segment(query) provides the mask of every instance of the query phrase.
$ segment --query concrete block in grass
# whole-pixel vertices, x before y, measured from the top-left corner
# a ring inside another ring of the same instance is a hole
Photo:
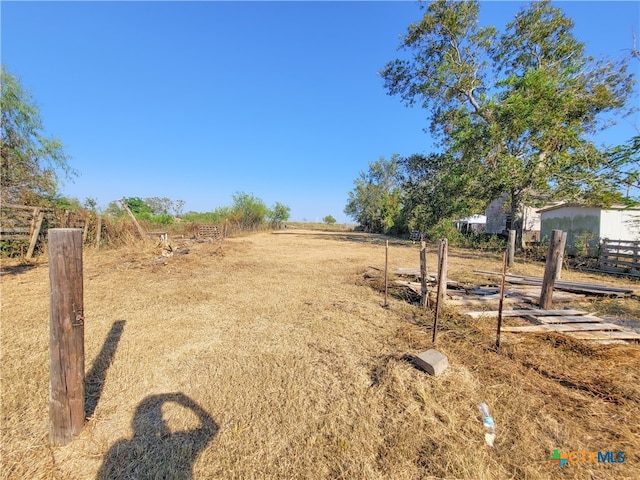
[[[434,349],[430,349],[414,357],[414,363],[421,369],[434,376],[437,376],[444,372],[448,366],[448,359],[445,355]]]

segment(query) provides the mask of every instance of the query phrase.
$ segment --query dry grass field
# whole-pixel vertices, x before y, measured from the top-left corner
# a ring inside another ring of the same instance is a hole
[[[495,320],[469,320],[453,307],[446,307],[436,347],[448,356],[450,365],[443,375],[434,378],[412,366],[410,356],[431,348],[432,314],[393,295],[386,309],[376,283],[364,279],[365,270],[384,267],[383,237],[349,232],[288,230],[189,246],[189,254],[170,257],[164,265],[154,262],[160,251],[150,245],[96,252],[88,248],[84,256],[86,380],[88,417],[84,430],[67,447],[48,447],[48,270],[45,257],[29,267],[3,263],[1,363],[1,479],[110,479],[123,478],[188,479],[451,479],[640,478],[640,345],[596,345],[556,335],[503,335],[500,351],[493,348]],[[487,282],[471,272],[475,269],[500,270],[501,255],[453,249],[449,261],[449,278],[462,281]],[[563,452],[624,451],[625,463],[572,462],[561,469],[548,459],[555,448]],[[633,319],[640,318],[640,301],[628,300],[592,300],[585,308]],[[391,240],[389,267],[418,267],[419,247],[404,241]],[[497,434],[494,449],[485,445],[478,404],[486,401],[496,422]],[[563,278],[617,285],[615,278],[569,272]],[[515,273],[542,275],[542,264],[517,264]],[[435,247],[428,250],[433,269]]]

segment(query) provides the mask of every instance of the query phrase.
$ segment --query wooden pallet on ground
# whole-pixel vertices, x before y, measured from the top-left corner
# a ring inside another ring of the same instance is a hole
[[[554,284],[554,291],[558,290],[589,295],[620,297],[631,296],[635,291],[631,288],[623,288],[589,283],[564,281],[560,280],[556,280]],[[512,284],[531,285],[542,286],[542,278],[509,274],[505,275],[505,281]],[[482,275],[497,276],[503,275],[498,272],[487,271],[483,270],[475,270],[474,273]]]
[[[505,310],[501,313],[503,317],[522,317],[526,315],[544,316],[583,315],[587,315],[588,312],[580,310],[570,310],[572,309],[563,310],[527,309],[518,309],[516,310]],[[470,316],[473,318],[487,317],[492,318],[497,318],[499,313],[498,311],[480,311],[476,312],[466,312],[466,315]]]
[[[580,310],[555,310],[533,309],[519,309],[517,310],[506,310],[502,312],[502,317],[519,317],[536,324],[535,325],[515,326],[503,326],[500,331],[511,333],[544,333],[551,332],[560,333],[574,338],[601,342],[618,341],[640,341],[640,334],[623,326],[607,322],[591,313]],[[497,317],[499,312],[495,311],[485,311],[483,312],[466,312],[473,318],[480,318],[485,317],[492,318]]]

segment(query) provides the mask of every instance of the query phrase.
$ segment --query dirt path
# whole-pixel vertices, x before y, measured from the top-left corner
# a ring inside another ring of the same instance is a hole
[[[82,434],[66,448],[47,448],[48,328],[48,272],[45,265],[2,278],[2,478],[140,478],[140,472],[159,478],[290,478],[415,478],[444,477],[469,478],[536,478],[551,470],[545,454],[565,434],[523,430],[520,423],[533,404],[545,419],[544,397],[501,413],[503,429],[495,452],[484,448],[476,407],[481,400],[494,405],[502,398],[540,389],[515,377],[532,374],[518,364],[512,367],[512,380],[483,378],[473,368],[483,352],[464,351],[459,334],[445,326],[441,349],[451,357],[452,368],[436,381],[414,368],[404,357],[428,349],[428,315],[396,299],[388,310],[381,308],[382,296],[362,283],[362,274],[369,265],[381,267],[385,257],[381,239],[372,235],[290,231],[227,240],[222,244],[195,244],[189,254],[170,258],[166,265],[153,264],[151,252],[87,252],[85,258],[86,366],[91,415]],[[416,265],[417,246],[399,242],[391,247],[391,268]],[[538,436],[544,440],[531,447],[539,457],[533,465],[520,465],[521,458],[508,455]],[[583,401],[580,391],[569,391],[560,396],[571,406]],[[577,439],[581,428],[566,434]]]

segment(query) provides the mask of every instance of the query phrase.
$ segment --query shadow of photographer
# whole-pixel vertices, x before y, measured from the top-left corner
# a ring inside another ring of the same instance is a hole
[[[199,454],[217,433],[218,427],[211,416],[195,402],[181,392],[147,396],[137,407],[132,424],[134,432],[132,438],[120,440],[113,445],[107,454],[98,474],[98,480],[159,478],[157,479],[182,479],[187,480],[193,478],[193,466]],[[191,411],[198,418],[199,424],[196,428],[172,432],[163,415],[163,405],[172,403]]]

